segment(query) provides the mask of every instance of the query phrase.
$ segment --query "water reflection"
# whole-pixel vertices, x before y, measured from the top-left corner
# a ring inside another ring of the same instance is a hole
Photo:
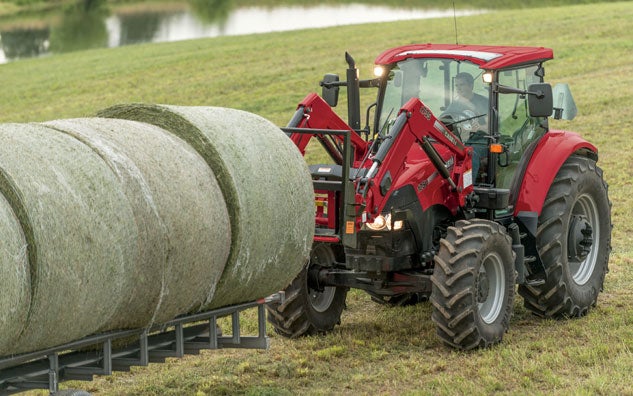
[[[231,0],[189,0],[189,5],[190,3],[192,13],[196,16],[199,21],[206,24],[216,24],[221,26],[228,18],[233,6]]]
[[[109,14],[105,0],[83,0],[65,9],[62,15],[61,22],[52,28],[50,39],[50,51],[60,53],[95,48],[100,48],[106,46],[108,42],[108,33],[106,28],[105,19]]]
[[[115,17],[118,19],[118,34],[112,34],[111,37],[115,37],[116,41],[109,40],[109,46],[112,47],[147,42],[151,42],[159,29],[161,22],[164,18],[163,14],[159,12],[148,12],[141,14],[126,14]],[[109,30],[112,31],[112,22],[109,23]]]
[[[21,58],[93,48],[112,47],[145,42],[159,42],[228,35],[237,35],[361,23],[452,16],[453,10],[442,11],[418,9],[401,9],[392,7],[356,4],[311,6],[234,8],[231,0],[189,0],[183,3],[148,3],[145,7],[133,6],[112,11],[107,7],[107,0],[80,0],[74,5],[63,9],[59,17],[50,19],[55,21],[44,27],[34,28],[13,27],[0,29],[0,63]],[[473,14],[473,11],[458,11],[458,15]]]
[[[0,31],[3,54],[0,54],[0,61],[6,61],[6,59],[14,59],[39,56],[48,52],[49,44],[50,28],[35,28],[31,29],[18,29],[10,31]]]

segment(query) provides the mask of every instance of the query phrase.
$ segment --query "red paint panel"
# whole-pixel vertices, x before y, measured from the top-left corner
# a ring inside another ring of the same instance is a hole
[[[597,158],[597,148],[574,132],[560,131],[550,131],[540,141],[527,167],[514,210],[515,215],[522,211],[536,212],[540,215],[543,204],[552,183],[559,169],[569,156],[577,152],[593,152]]]

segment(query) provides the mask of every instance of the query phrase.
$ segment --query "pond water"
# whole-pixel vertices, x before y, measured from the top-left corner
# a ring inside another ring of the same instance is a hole
[[[92,48],[112,47],[145,42],[163,42],[208,37],[261,33],[354,24],[428,18],[453,17],[454,10],[415,9],[359,4],[336,5],[257,7],[232,8],[229,2],[216,1],[212,7],[200,0],[191,0],[187,3],[166,3],[163,7],[151,4],[147,7],[130,7],[109,11],[102,0],[83,0],[80,6],[64,10],[47,22],[12,24],[0,24],[0,64],[23,58],[40,56]],[[484,12],[457,10],[454,15],[461,16]],[[218,7],[218,3],[226,5]]]

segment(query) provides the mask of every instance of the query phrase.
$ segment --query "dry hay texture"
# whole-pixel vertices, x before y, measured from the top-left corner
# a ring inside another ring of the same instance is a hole
[[[278,127],[257,115],[238,110],[213,107],[186,107],[162,105],[131,104],[114,106],[98,113],[100,117],[121,118],[151,123],[172,132],[186,141],[201,154],[214,172],[222,189],[231,220],[232,243],[229,259],[213,299],[207,301],[206,308],[213,308],[256,299],[286,287],[300,271],[307,260],[313,236],[314,218],[313,190],[306,164],[296,147]]]
[[[19,222],[8,201],[0,193],[0,257],[2,261],[0,268],[0,356],[2,356],[2,351],[13,345],[17,340],[26,323],[30,301],[30,276],[27,258],[27,244]]]
[[[313,234],[313,193],[307,167],[297,149],[276,126],[253,114],[230,109],[144,105],[125,105],[105,110],[98,118],[58,120],[42,124],[0,124],[0,298],[0,356],[45,349],[108,330],[143,327],[163,323],[180,314],[249,301],[272,293],[288,285],[307,261]]]
[[[91,148],[102,157],[120,181],[121,188],[131,207],[137,227],[138,241],[136,264],[124,277],[123,298],[112,320],[104,326],[103,330],[140,327],[167,321],[178,315],[199,309],[213,291],[224,268],[230,249],[230,229],[227,212],[220,189],[213,174],[202,158],[180,138],[152,125],[124,120],[91,118],[87,119],[57,120],[45,124],[76,138]]]
[[[0,190],[11,205],[22,227],[28,245],[27,252],[29,263],[31,300],[27,320],[19,338],[7,351],[0,350],[1,355],[45,348],[73,340],[94,333],[112,316],[120,302],[125,275],[134,265],[134,251],[137,237],[131,211],[113,173],[95,152],[74,138],[35,124],[6,124],[0,126]],[[2,267],[8,266],[11,261],[2,256]],[[3,242],[9,236],[2,235]],[[8,298],[2,293],[2,299]]]

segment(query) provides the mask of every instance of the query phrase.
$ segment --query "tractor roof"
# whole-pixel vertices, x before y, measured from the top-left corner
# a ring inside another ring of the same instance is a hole
[[[376,58],[375,63],[379,65],[388,65],[409,58],[443,58],[459,60],[468,60],[487,70],[500,69],[527,64],[538,63],[553,58],[553,52],[550,48],[538,47],[494,46],[470,45],[442,44],[413,44],[390,49],[382,53]]]

